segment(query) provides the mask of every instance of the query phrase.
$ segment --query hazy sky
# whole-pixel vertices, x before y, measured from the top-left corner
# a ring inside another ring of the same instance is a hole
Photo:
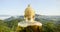
[[[35,11],[37,14],[46,15],[60,15],[60,0],[0,0],[0,15],[23,15],[26,7],[29,5],[27,4],[31,4],[31,6]]]

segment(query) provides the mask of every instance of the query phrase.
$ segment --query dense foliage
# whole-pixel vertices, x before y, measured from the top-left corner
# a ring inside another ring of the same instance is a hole
[[[17,26],[18,22],[23,21],[22,19],[18,20],[19,19],[13,19],[9,21],[1,20],[0,21],[0,32],[17,32],[15,31],[19,29],[23,32],[23,29],[25,29],[21,27],[17,29]],[[42,23],[43,23],[42,30],[42,32],[60,32],[60,24],[55,23],[55,21],[51,21],[53,20],[49,21],[42,20],[38,19],[40,20],[36,19],[39,21]],[[60,21],[59,20],[59,22],[60,22]]]

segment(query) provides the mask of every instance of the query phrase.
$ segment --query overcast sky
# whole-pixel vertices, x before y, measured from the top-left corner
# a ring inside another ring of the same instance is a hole
[[[0,15],[23,15],[26,7],[29,5],[27,4],[31,4],[31,7],[35,10],[36,14],[45,15],[60,15],[60,0],[0,0]]]

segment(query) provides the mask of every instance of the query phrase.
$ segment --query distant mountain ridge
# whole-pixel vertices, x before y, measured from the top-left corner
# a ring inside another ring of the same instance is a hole
[[[40,18],[51,20],[54,20],[57,19],[55,20],[60,19],[60,16],[51,16],[39,15],[36,14],[37,17]]]
[[[51,20],[56,20],[56,21],[60,20],[60,16],[50,16],[40,15],[36,14],[35,17],[35,19],[40,19]],[[24,16],[11,16],[10,18],[4,19],[7,20],[18,19],[24,19]]]
[[[0,17],[9,17],[11,15],[0,15]]]

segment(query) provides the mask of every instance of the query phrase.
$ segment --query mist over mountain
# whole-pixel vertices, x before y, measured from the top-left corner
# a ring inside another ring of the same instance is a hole
[[[59,20],[60,18],[60,16],[52,16],[40,15],[36,14],[35,17],[36,18],[41,19],[52,20]],[[9,19],[13,19],[20,18],[24,18],[24,16],[16,16],[4,15],[0,15],[0,20],[2,18]]]
[[[2,20],[12,17],[10,15],[0,15],[0,19]]]
[[[40,15],[36,14],[35,16],[35,20],[49,20],[60,21],[60,16],[50,16]],[[24,19],[24,16],[11,16],[11,17],[4,19],[7,20],[18,19]]]

